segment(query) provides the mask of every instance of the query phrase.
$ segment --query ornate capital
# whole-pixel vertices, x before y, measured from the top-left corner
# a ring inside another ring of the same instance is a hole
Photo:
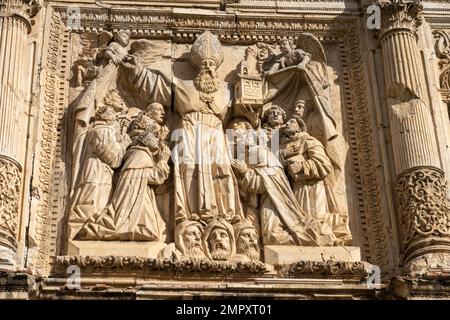
[[[408,29],[414,32],[416,28],[422,21],[421,13],[423,9],[423,6],[421,0],[376,0],[376,4],[381,8],[381,18],[382,24],[381,28],[382,34],[393,29]]]
[[[405,249],[405,256],[406,260],[433,250],[433,248],[446,248],[450,249],[450,205],[447,195],[447,182],[444,172],[437,168],[433,167],[417,167],[404,171],[398,178],[396,190],[397,195],[403,244]]]
[[[15,251],[17,246],[17,241],[16,241],[19,212],[20,189],[21,183],[21,167],[16,161],[10,158],[0,155],[0,246],[6,247]]]
[[[0,15],[16,15],[28,21],[28,19],[33,18],[39,11],[42,5],[42,0],[0,0]]]

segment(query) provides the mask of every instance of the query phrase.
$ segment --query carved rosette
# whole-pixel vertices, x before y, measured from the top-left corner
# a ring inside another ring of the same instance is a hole
[[[423,6],[421,0],[378,0],[375,2],[381,9],[381,32],[383,35],[388,31],[395,29],[407,29],[415,32],[416,28],[422,23],[421,11],[423,10]]]
[[[450,205],[447,195],[447,182],[443,171],[434,167],[416,167],[403,172],[398,178],[396,189],[397,194],[403,243],[405,247],[405,256],[406,260],[423,253],[435,250],[437,246],[450,245]]]
[[[17,229],[19,217],[20,185],[21,187],[21,167],[16,161],[10,158],[0,155],[0,247],[5,247],[14,251],[15,253],[17,246]]]

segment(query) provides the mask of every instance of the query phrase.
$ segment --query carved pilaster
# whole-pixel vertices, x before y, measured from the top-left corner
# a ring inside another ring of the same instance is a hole
[[[426,101],[425,78],[418,46],[416,28],[421,22],[420,12],[422,8],[421,0],[379,0],[377,4],[381,7],[382,27],[380,38],[380,43],[384,67],[384,76],[392,142],[392,149],[397,179],[396,192],[401,236],[405,263],[407,263],[406,273],[411,273],[410,265],[413,261],[433,252],[450,253],[450,206],[447,196],[447,182],[444,172],[440,169],[440,163],[436,135],[430,110]]]
[[[0,155],[0,265],[14,267],[15,263],[15,254],[17,247],[17,232],[19,220],[19,205],[20,197],[21,175],[21,167],[16,161],[8,157]]]
[[[26,116],[25,95],[24,84],[28,82],[24,77],[23,67],[26,60],[24,49],[26,39],[30,26],[30,19],[36,12],[38,1],[2,0],[0,4],[0,86],[1,93],[0,98],[0,250],[2,259],[0,265],[14,265],[17,247],[18,227],[20,219],[19,204],[21,197],[21,161],[23,161],[24,147],[27,135],[26,124],[28,120]]]

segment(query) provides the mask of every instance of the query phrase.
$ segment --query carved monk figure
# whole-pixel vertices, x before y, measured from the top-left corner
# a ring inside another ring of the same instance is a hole
[[[112,108],[104,104],[96,110],[94,126],[87,131],[82,153],[80,164],[80,172],[76,178],[74,192],[71,202],[71,207],[69,221],[69,237],[72,238],[82,225],[88,218],[104,209],[109,202],[112,191],[112,187],[113,169],[120,166],[127,147],[130,142],[128,136],[122,135],[116,131],[117,125],[116,126],[117,119],[116,114]]]
[[[333,191],[328,184],[324,182],[326,177],[333,173],[333,166],[322,145],[318,140],[307,133],[306,125],[302,119],[295,116],[287,122],[284,129],[285,139],[283,142],[281,154],[286,168],[292,181],[293,191],[303,210],[309,215],[313,216],[322,223],[322,227],[327,230],[331,230],[340,240],[337,239],[336,244],[345,244],[347,239],[341,237],[347,234],[348,226],[346,220],[342,220],[338,208],[336,199]]]
[[[236,145],[242,145],[246,147],[236,149],[244,150],[245,154],[238,155],[238,159],[245,159],[245,162],[241,160],[233,160],[233,168],[236,172],[240,187],[247,192],[260,194],[260,227],[264,245],[301,245],[305,246],[318,245],[331,245],[335,242],[333,234],[323,232],[318,228],[316,219],[307,217],[297,202],[281,164],[274,154],[266,147],[255,144],[253,132],[248,129],[252,126],[245,120],[235,120],[233,126]]]
[[[236,254],[234,259],[244,261],[259,261],[260,257],[260,252],[258,243],[259,239],[257,231],[254,225],[249,221],[243,221],[238,223],[233,226],[234,228],[236,243]]]
[[[219,219],[215,220],[212,220],[206,228],[202,238],[202,242],[205,253],[208,258],[214,260],[221,260],[223,261],[228,260],[234,256],[235,252],[235,240],[234,235],[233,228],[230,223],[223,219]]]
[[[77,239],[89,240],[154,241],[165,241],[166,233],[166,228],[157,206],[155,198],[154,188],[162,184],[169,176],[169,167],[167,162],[170,157],[170,151],[167,146],[159,143],[155,126],[151,126],[137,138],[126,154],[124,164],[121,170],[117,185],[109,205],[99,214],[90,219],[77,235]]]
[[[276,105],[274,105],[267,110],[264,114],[262,121],[262,127],[266,133],[267,141],[267,145],[276,155],[279,151],[280,135],[280,131],[283,125],[286,120],[286,113],[283,109]]]
[[[123,65],[127,73],[130,86],[134,86],[143,99],[156,101],[166,105],[171,104],[173,88],[175,109],[181,118],[178,129],[173,133],[172,138],[176,144],[173,151],[175,199],[175,219],[177,223],[187,219],[195,219],[199,217],[205,224],[213,218],[222,217],[229,220],[241,216],[241,209],[235,179],[231,167],[226,144],[222,121],[232,102],[229,90],[224,86],[219,78],[217,70],[223,62],[223,54],[220,42],[211,32],[204,32],[195,42],[192,47],[190,56],[193,67],[198,70],[196,76],[190,80],[170,78],[161,73],[143,67],[135,56],[130,56]]]
[[[165,118],[165,111],[163,105],[157,102],[154,102],[149,105],[145,111],[148,116],[157,123],[158,129],[158,135],[159,139],[167,143],[168,143],[169,135],[169,131],[168,127],[164,124]]]
[[[203,227],[197,221],[185,220],[177,225],[175,232],[175,243],[171,243],[166,247],[159,253],[158,257],[162,259],[168,259],[172,260],[187,259],[195,260],[200,259],[206,259],[206,256],[203,250],[201,241],[203,232]]]

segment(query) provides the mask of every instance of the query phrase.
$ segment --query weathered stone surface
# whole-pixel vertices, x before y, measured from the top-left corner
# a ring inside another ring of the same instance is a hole
[[[322,262],[327,260],[352,262],[361,261],[361,257],[360,248],[356,247],[309,247],[283,246],[269,245],[264,247],[264,254],[265,262],[272,265],[279,264],[290,264],[301,260],[306,261],[318,261]]]
[[[104,241],[73,241],[69,244],[68,255],[79,256],[96,256],[100,252],[106,256],[133,256],[147,258],[156,258],[161,250],[165,248],[167,244],[160,242],[138,242]]]
[[[193,293],[207,297],[294,297],[296,292],[304,298],[444,297],[448,295],[450,237],[449,224],[450,124],[447,106],[450,102],[450,23],[446,17],[450,5],[444,0],[344,0],[216,1],[186,0],[134,2],[132,8],[114,0],[106,6],[74,0],[46,1],[3,0],[0,7],[0,269],[7,272],[0,277],[0,298],[84,298],[88,297],[121,298],[190,297]],[[83,270],[82,286],[71,290],[71,274],[71,268]]]

